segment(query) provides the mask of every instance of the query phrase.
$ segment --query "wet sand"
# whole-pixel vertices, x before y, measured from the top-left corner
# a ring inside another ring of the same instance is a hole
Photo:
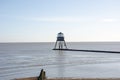
[[[45,79],[48,80],[120,80],[120,78],[47,78],[49,79]],[[37,77],[29,77],[31,78],[27,78],[15,79],[13,80],[37,80]]]

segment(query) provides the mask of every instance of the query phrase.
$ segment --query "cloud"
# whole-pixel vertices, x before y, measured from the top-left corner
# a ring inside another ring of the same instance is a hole
[[[30,17],[32,18],[28,20],[32,20],[36,21],[49,22],[66,22],[70,23],[68,22],[72,23],[71,22],[75,23],[78,22],[76,23],[81,22],[116,22],[120,21],[120,19],[108,18],[92,17],[76,17],[78,18],[74,17],[32,17],[34,18]]]
[[[102,20],[105,22],[117,22],[119,20],[117,19],[111,19],[113,18],[109,19],[111,18],[107,18]]]
[[[49,22],[81,22],[83,20],[79,18],[64,17],[57,17],[53,18],[55,17],[51,18],[47,17],[49,18],[31,18],[32,20],[37,21],[42,21],[46,22],[44,21]]]
[[[56,22],[69,23],[74,23],[87,22],[92,22],[96,23],[103,22],[108,22],[106,23],[111,22],[119,22],[120,21],[120,17],[116,18],[112,17],[114,18],[106,18],[98,16],[85,16],[73,17],[69,16],[63,17],[56,17],[58,16],[54,17],[39,17],[25,16],[19,16],[5,15],[0,15],[2,17],[6,17],[18,19],[30,21],[44,22]]]

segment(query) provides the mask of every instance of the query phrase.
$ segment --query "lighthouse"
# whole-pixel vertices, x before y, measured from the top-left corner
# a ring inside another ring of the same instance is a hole
[[[59,50],[63,49],[67,49],[67,47],[66,43],[64,39],[64,34],[61,32],[60,31],[57,35],[57,38],[54,49],[59,49]]]

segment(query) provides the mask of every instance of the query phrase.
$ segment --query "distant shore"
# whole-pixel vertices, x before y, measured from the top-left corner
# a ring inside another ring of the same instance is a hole
[[[47,78],[49,79],[45,79],[48,80],[120,80],[120,78]],[[37,80],[37,77],[28,77],[30,78],[26,78],[14,79],[15,80]]]

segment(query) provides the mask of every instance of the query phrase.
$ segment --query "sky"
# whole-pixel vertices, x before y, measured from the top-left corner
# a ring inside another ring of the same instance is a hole
[[[104,41],[120,41],[120,0],[0,0],[0,42],[54,42],[56,41],[57,33],[62,32],[64,33],[65,39],[68,42],[77,42]]]

